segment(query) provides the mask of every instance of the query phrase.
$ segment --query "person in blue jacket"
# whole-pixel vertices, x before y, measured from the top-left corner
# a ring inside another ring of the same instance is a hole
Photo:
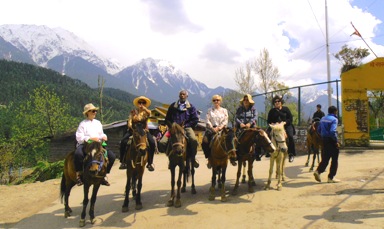
[[[321,182],[320,174],[323,173],[328,165],[330,159],[332,159],[330,169],[328,176],[328,183],[336,183],[340,181],[334,178],[336,176],[338,165],[339,149],[340,145],[338,141],[337,130],[338,123],[337,112],[337,108],[334,106],[330,106],[328,109],[328,115],[324,116],[320,121],[320,123],[318,131],[322,138],[324,146],[321,161],[317,169],[314,173],[315,181]]]

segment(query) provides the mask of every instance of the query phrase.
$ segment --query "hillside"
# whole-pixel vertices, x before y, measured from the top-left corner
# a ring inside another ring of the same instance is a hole
[[[45,85],[59,96],[63,97],[63,101],[69,104],[71,108],[70,112],[73,117],[80,117],[85,104],[92,102],[96,105],[99,105],[98,89],[94,89],[79,80],[73,79],[67,76],[63,76],[57,72],[44,68],[28,64],[9,61],[4,60],[0,60],[0,77],[1,81],[0,90],[0,105],[7,105],[12,102],[17,104],[26,101],[35,88]],[[103,106],[105,110],[112,110],[112,116],[108,119],[111,121],[126,119],[129,112],[133,107],[132,100],[137,96],[117,89],[105,88],[103,92]],[[153,104],[155,105],[160,103],[154,102]],[[94,78],[97,82],[97,77]]]

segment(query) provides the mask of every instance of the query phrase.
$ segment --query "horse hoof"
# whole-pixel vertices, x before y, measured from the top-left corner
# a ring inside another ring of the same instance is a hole
[[[68,211],[65,211],[64,217],[67,218],[71,216],[70,212],[71,213],[72,212]]]
[[[221,202],[227,202],[227,200],[228,200],[226,196],[222,196],[221,198]]]
[[[241,183],[245,184],[243,183],[246,183],[246,181],[247,180],[243,179],[242,178]]]
[[[85,225],[85,219],[81,219],[79,223],[79,227],[84,227]]]
[[[210,195],[208,199],[210,201],[214,201],[215,200],[215,196]]]
[[[277,191],[281,191],[282,189],[282,187],[277,187]]]
[[[197,192],[195,188],[194,187],[191,191],[192,194],[196,194]]]
[[[232,195],[234,195],[234,196],[238,194],[238,193],[237,189],[236,189],[232,191]]]
[[[307,163],[305,163],[305,167],[308,167],[309,164]]]
[[[180,208],[181,206],[181,201],[179,200],[177,200],[175,204],[175,208]]]
[[[140,205],[136,205],[135,208],[137,210],[141,210],[143,207],[141,204]]]
[[[256,186],[256,185],[255,181],[252,181],[251,184],[252,186]]]
[[[91,218],[90,220],[91,224],[94,224],[96,222],[95,218]]]
[[[170,207],[174,205],[174,202],[171,200],[170,199],[167,203],[167,206]]]
[[[182,187],[184,188],[181,188],[181,193],[185,193],[186,192],[186,188]]]
[[[122,207],[122,212],[128,212],[129,211],[129,207],[128,206],[126,207]]]
[[[312,172],[313,170],[313,168],[311,168],[310,167],[309,172]]]

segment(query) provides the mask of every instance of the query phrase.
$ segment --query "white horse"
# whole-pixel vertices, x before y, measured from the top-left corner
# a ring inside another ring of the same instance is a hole
[[[288,148],[286,143],[286,139],[287,135],[284,128],[285,122],[281,122],[281,123],[272,124],[268,125],[271,127],[271,140],[274,145],[276,149],[271,155],[270,159],[270,163],[269,176],[268,181],[264,189],[269,190],[270,189],[271,179],[273,171],[274,163],[276,160],[276,178],[278,179],[277,188],[279,191],[282,189],[282,185],[281,181],[284,181],[284,167],[288,152]]]

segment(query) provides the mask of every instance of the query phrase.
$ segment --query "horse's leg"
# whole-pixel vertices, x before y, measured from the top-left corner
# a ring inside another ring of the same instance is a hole
[[[311,153],[311,146],[310,142],[309,144],[310,140],[307,135],[306,147],[307,145],[307,151],[308,149],[307,154],[307,160],[305,164],[306,167],[310,165],[309,164]]]
[[[64,198],[65,214],[64,213],[65,218],[71,216],[72,210],[69,206],[69,198],[72,187],[76,184],[68,178],[67,178],[65,182],[65,191]]]
[[[80,227],[84,227],[85,225],[85,221],[86,211],[87,205],[89,201],[88,194],[90,186],[86,181],[83,185],[83,192],[84,196],[83,201],[83,207],[81,215],[81,218],[79,224]]]
[[[177,183],[177,192],[175,206],[176,208],[181,207],[181,199],[180,201],[181,195],[181,187],[182,183],[181,181],[182,177],[182,173],[185,168],[180,168],[179,166],[179,173]]]
[[[243,164],[243,170],[241,183],[245,184],[246,182],[246,161],[244,161]]]
[[[181,189],[181,192],[184,193],[186,192],[186,187],[188,175],[190,167],[190,161],[187,157],[186,164],[186,165],[182,171],[183,173],[182,179],[183,181]]]
[[[135,174],[133,174],[132,177],[131,187],[132,191],[132,198],[134,199],[136,198],[137,188],[136,184],[137,184],[136,182],[137,178]]]
[[[192,180],[191,191],[192,194],[196,194],[197,192],[195,186],[194,178],[195,170],[194,165],[193,167],[192,161],[190,165],[191,170],[191,174],[192,178],[191,176]]]
[[[250,183],[252,186],[256,186],[256,183],[254,179],[253,172],[253,165],[254,159],[251,157],[248,161],[249,166],[251,175],[249,178]]]
[[[129,210],[129,195],[131,188],[131,176],[132,175],[128,174],[128,169],[127,172],[127,176],[125,190],[125,197],[124,202],[122,208],[122,212],[128,212]]]
[[[278,156],[277,156],[276,160],[277,182],[277,186],[276,186],[278,191],[280,191],[282,188],[282,175],[284,163],[284,154],[283,152],[279,152]]]
[[[281,180],[283,181],[287,180],[284,178],[286,178],[285,173],[285,166],[286,160],[288,156],[288,152],[284,152],[286,153],[283,153],[281,167]]]
[[[135,209],[138,210],[142,209],[141,194],[142,184],[143,172],[140,171],[141,175],[138,174],[138,176],[136,180],[137,180],[137,192],[135,197],[136,201],[136,205]]]
[[[309,170],[310,172],[313,171],[315,162],[316,160],[316,156],[320,155],[319,154],[319,149],[318,148],[314,148],[313,153],[313,158],[311,166]]]
[[[241,160],[239,158],[238,160],[238,167],[236,181],[234,188],[232,192],[232,195],[237,195],[238,191],[239,183],[239,179],[241,175],[241,171],[242,165],[243,164]]]
[[[211,186],[209,190],[209,200],[212,201],[215,199],[215,189],[216,183],[217,171],[217,167],[213,162],[212,167],[212,173],[211,182]]]
[[[253,164],[251,162],[252,159],[249,159],[248,162],[248,191],[249,193],[253,193],[254,191],[254,189],[252,183],[253,177],[252,170]]]
[[[227,166],[222,166],[221,171],[221,181],[222,185],[221,190],[221,202],[226,202],[227,200],[225,188],[226,174],[226,172]]]
[[[222,177],[221,174],[222,170],[220,167],[216,170],[217,180],[218,188],[220,189],[222,186],[222,182],[221,181]]]
[[[171,166],[170,170],[171,172],[171,195],[169,200],[168,201],[167,206],[169,207],[174,205],[175,193],[175,166]]]
[[[267,183],[264,188],[264,190],[268,190],[270,189],[271,179],[273,171],[274,164],[275,162],[276,152],[273,152],[270,157],[270,163],[269,174]]]
[[[93,190],[92,192],[90,208],[89,210],[90,220],[92,224],[95,222],[95,217],[94,213],[95,205],[97,197],[98,189],[99,191],[100,184],[94,184],[93,186]]]

